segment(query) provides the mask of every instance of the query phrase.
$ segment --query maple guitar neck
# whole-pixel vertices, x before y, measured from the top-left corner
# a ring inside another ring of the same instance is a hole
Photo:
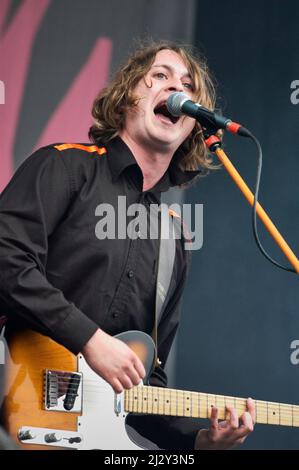
[[[226,407],[234,407],[240,417],[246,410],[246,399],[228,396],[186,391],[148,386],[138,386],[124,392],[124,408],[126,412],[161,415],[192,417],[195,418],[209,418],[211,414],[211,410],[213,406],[217,407],[219,419],[226,419],[229,415]],[[299,427],[299,406],[258,400],[254,400],[256,411],[256,423],[275,425],[281,425]]]

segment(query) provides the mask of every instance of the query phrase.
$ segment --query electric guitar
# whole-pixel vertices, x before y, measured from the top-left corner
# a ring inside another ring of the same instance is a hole
[[[241,398],[155,387],[142,384],[120,394],[115,394],[109,384],[101,378],[89,367],[81,354],[76,356],[49,338],[27,329],[13,338],[9,343],[10,356],[7,362],[6,395],[4,402],[4,425],[11,437],[24,449],[108,449],[140,449],[141,447],[128,435],[126,427],[126,416],[130,413],[209,418],[213,404],[217,407],[220,419],[225,419],[227,415],[226,405],[236,407],[239,417],[246,409],[246,400]],[[256,400],[256,423],[299,427],[299,406]],[[117,336],[136,352],[142,361],[149,377],[155,362],[155,346],[150,336],[138,331],[129,331]]]

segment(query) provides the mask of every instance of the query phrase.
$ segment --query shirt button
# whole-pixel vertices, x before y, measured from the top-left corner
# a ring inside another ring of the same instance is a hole
[[[118,313],[116,312],[115,311],[112,315],[113,318],[117,318],[118,317]]]
[[[132,279],[134,277],[134,273],[133,270],[129,270],[127,274],[128,278]]]

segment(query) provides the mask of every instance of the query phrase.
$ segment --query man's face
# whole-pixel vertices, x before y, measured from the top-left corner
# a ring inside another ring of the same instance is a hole
[[[184,116],[177,118],[171,117],[167,110],[165,103],[170,94],[177,91],[186,93],[193,99],[193,83],[186,66],[181,57],[175,52],[171,50],[161,50],[157,54],[153,63],[148,73],[139,81],[133,93],[140,99],[137,106],[133,109],[129,111],[126,117],[125,126],[121,135],[126,136],[131,140],[138,144],[157,151],[166,152],[174,152],[188,136],[194,127],[195,123],[194,119]]]

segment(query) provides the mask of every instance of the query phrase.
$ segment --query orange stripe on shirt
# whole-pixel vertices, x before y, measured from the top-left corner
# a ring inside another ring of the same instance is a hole
[[[181,220],[183,228],[183,234],[186,242],[192,242],[192,238],[187,224],[182,220],[180,215],[172,209],[168,209],[169,215],[173,217]]]
[[[96,152],[100,155],[107,153],[105,146],[100,148],[95,145],[90,146],[86,146],[81,144],[62,144],[60,145],[55,145],[54,148],[55,148],[60,151],[61,151],[72,148],[78,149],[86,151],[90,153]]]
[[[172,209],[168,209],[169,215],[173,216],[171,217],[181,218],[180,215],[173,210]]]

